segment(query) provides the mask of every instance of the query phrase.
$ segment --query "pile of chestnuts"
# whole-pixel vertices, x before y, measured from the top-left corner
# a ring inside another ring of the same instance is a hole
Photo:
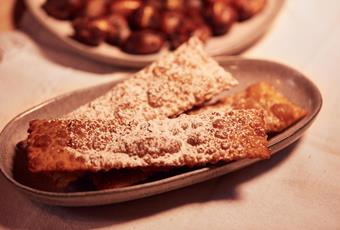
[[[234,23],[244,21],[249,19],[260,12],[266,6],[266,0],[47,0],[42,6],[47,14],[57,19],[71,21],[74,31],[73,38],[80,42],[90,46],[96,46],[103,42],[113,45],[130,54],[150,54],[158,52],[165,44],[171,49],[175,49],[180,45],[186,41],[192,36],[196,36],[204,42],[213,36],[220,36],[226,34],[230,29]]]

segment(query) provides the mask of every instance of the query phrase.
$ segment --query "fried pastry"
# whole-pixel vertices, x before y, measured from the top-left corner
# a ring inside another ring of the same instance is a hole
[[[173,167],[202,165],[209,163],[224,162],[247,158],[268,158],[270,154],[265,132],[263,114],[261,110],[234,110],[236,111],[206,113],[195,115],[182,115],[173,119],[166,119],[136,122],[133,126],[121,125],[115,120],[35,120],[30,123],[27,149],[29,162],[29,169],[33,172],[46,172],[57,171],[61,172],[90,171],[94,172],[104,170],[144,167]]]
[[[264,114],[266,126],[266,133],[280,132],[296,122],[302,118],[306,115],[306,111],[302,108],[292,102],[282,94],[275,89],[272,85],[266,82],[260,82],[250,86],[244,91],[220,100],[215,104],[207,106],[202,107],[197,110],[190,111],[189,114],[197,114],[206,112],[210,112],[218,110],[241,109],[264,109]]]
[[[158,60],[142,70],[129,79],[117,85],[107,93],[91,102],[82,106],[73,112],[63,117],[66,119],[89,119],[104,120],[112,119],[121,124],[127,124],[132,120],[149,120],[176,116],[210,99],[215,95],[237,84],[237,81],[216,62],[205,53],[201,42],[196,38],[192,38],[189,42],[183,45],[174,52],[167,54]]]

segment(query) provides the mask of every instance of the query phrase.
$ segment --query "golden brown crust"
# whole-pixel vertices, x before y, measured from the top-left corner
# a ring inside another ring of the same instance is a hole
[[[34,120],[30,122],[28,132],[30,133],[27,140],[27,149],[29,162],[28,163],[29,170],[33,172],[44,171],[63,171],[64,168],[78,168],[81,170],[86,170],[84,163],[81,159],[76,159],[72,154],[71,156],[65,148],[71,140],[70,132],[71,130],[67,122],[53,122],[45,120]],[[54,165],[54,170],[42,169],[47,165]]]
[[[178,118],[137,122],[131,127],[117,125],[117,122],[110,120],[87,121],[83,120],[38,120],[31,122],[29,131],[28,146],[29,169],[34,172],[43,171],[93,171],[141,167],[168,167],[191,166],[248,158],[268,158],[270,154],[268,148],[264,127],[263,112],[256,110],[238,110],[225,113],[214,112],[197,115],[182,115]]]
[[[203,107],[192,111],[188,114],[197,114],[205,112],[211,112],[216,110],[241,109],[263,109],[264,111],[266,126],[266,133],[278,132],[282,131],[302,118],[306,115],[306,111],[302,108],[292,102],[287,98],[279,92],[270,84],[266,82],[259,82],[248,87],[246,90],[226,98],[222,99],[215,104],[208,106]]]

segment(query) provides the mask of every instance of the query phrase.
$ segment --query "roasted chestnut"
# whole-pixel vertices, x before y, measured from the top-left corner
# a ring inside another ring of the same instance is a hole
[[[214,3],[219,2],[220,2],[224,3],[228,5],[232,3],[234,0],[202,0],[203,4],[206,6],[207,6]]]
[[[129,28],[128,24],[125,18],[122,16],[118,14],[111,14],[106,20],[108,24],[108,27],[106,37],[106,41],[111,44],[119,46],[125,42],[125,41],[129,36],[131,32]]]
[[[160,25],[160,16],[159,12],[156,8],[151,5],[146,5],[141,7],[132,15],[131,22],[131,26],[136,29],[158,29]]]
[[[114,13],[122,15],[127,18],[128,17],[130,17],[136,10],[140,8],[143,4],[141,0],[114,0],[116,1],[111,1],[109,8],[111,13]]]
[[[99,19],[95,20],[88,18],[77,18],[77,19],[73,21],[73,23],[74,33],[73,38],[85,44],[92,46],[96,46],[100,44],[101,42],[105,40],[107,28],[108,27],[107,22],[103,19]]]
[[[208,6],[205,12],[205,16],[207,21],[211,28],[213,33],[213,35],[217,36],[222,35],[229,31],[229,30],[236,20],[237,19],[237,15],[234,9],[228,4],[222,1],[216,1],[214,2],[208,5]]]
[[[135,54],[150,54],[155,53],[159,51],[163,45],[164,41],[162,36],[158,33],[153,31],[147,30],[140,30],[142,31],[137,31],[132,33],[129,37],[124,43],[122,47],[122,50],[128,53]]]
[[[161,16],[161,31],[167,35],[170,35],[176,32],[176,31],[180,25],[183,19],[183,15],[177,11],[165,11]]]
[[[209,41],[208,40],[212,35],[212,34],[211,30],[209,26],[205,24],[199,24],[191,34],[191,36],[195,36],[199,38],[201,41],[205,42]]]
[[[57,19],[64,20],[71,20],[78,16],[82,10],[85,6],[85,2],[82,0],[47,0],[42,6],[46,13],[51,16]]]
[[[205,42],[210,36],[211,38],[211,31],[209,27],[204,23],[199,23],[191,18],[186,17],[183,21],[182,20],[181,26],[179,26],[175,33],[170,34],[168,38],[169,40],[169,45],[170,49],[174,50],[175,49],[183,43],[187,41],[190,37],[195,36],[199,38],[203,41]]]
[[[86,2],[86,6],[84,10],[83,15],[85,17],[93,18],[97,18],[105,15],[108,13],[107,6],[107,1],[105,0],[87,0]]]
[[[163,0],[162,3],[162,8],[165,10],[175,10],[179,11],[184,9],[184,7],[183,0]]]
[[[266,0],[234,0],[233,2],[233,6],[235,7],[238,13],[238,19],[239,21],[243,21],[248,19],[252,17],[262,11],[266,4]]]
[[[191,10],[195,10],[198,11],[202,10],[203,5],[201,0],[188,0],[184,2],[185,4],[186,11],[187,9],[190,13]]]
[[[187,41],[191,36],[192,32],[194,31],[196,27],[196,23],[190,18],[184,18],[181,23],[181,24],[174,33],[173,33],[168,36],[169,42],[169,46],[171,50],[174,50],[175,49],[183,43]]]
[[[195,23],[196,25],[204,23],[206,23],[204,18],[202,14],[202,11],[197,9],[187,9],[184,13],[185,17],[189,19]]]
[[[146,5],[150,5],[157,9],[158,10],[162,10],[163,4],[163,0],[144,0],[144,2]]]

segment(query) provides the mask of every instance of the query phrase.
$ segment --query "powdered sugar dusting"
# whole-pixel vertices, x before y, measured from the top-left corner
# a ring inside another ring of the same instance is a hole
[[[113,119],[121,124],[125,124],[132,120],[148,120],[176,116],[197,105],[201,104],[215,95],[237,84],[235,79],[204,52],[201,42],[198,39],[194,38],[187,43],[183,45],[174,52],[167,54],[129,79],[117,85],[110,91],[101,97],[81,107],[63,118],[68,119]]]
[[[168,166],[201,165],[207,163],[214,163],[220,161],[227,161],[248,158],[265,158],[269,156],[262,112],[257,110],[236,110],[227,112],[216,112],[197,115],[183,115],[173,119],[164,119],[138,122],[133,126],[119,125],[111,120],[95,120],[91,121],[81,120],[67,120],[37,121],[29,138],[31,142],[31,147],[37,146],[41,154],[34,158],[50,156],[53,160],[45,162],[45,167],[49,170],[89,170],[95,171],[125,168],[155,166],[155,167]],[[75,166],[66,164],[64,169],[61,165],[57,166],[59,154],[55,151],[56,145],[83,163]],[[48,135],[48,139],[55,140],[61,129],[67,133],[55,143],[47,143],[43,148],[39,148],[41,143],[33,143],[37,136],[41,135],[39,121],[45,130],[44,135]]]

